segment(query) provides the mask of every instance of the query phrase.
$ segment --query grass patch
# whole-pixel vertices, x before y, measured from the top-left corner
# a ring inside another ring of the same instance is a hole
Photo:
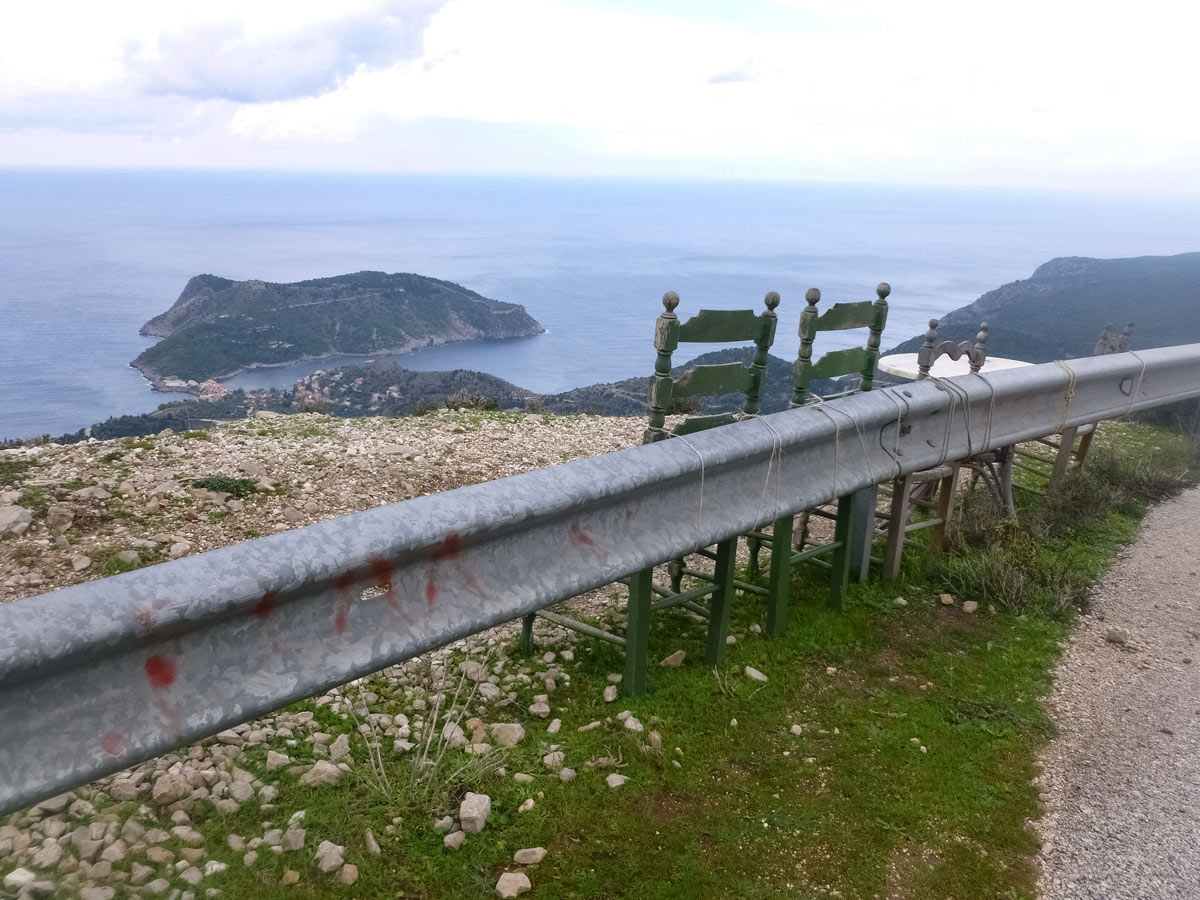
[[[45,486],[32,485],[25,488],[18,499],[18,505],[27,508],[36,515],[45,515],[49,504],[49,494]]]
[[[187,440],[213,441],[213,437],[208,430],[201,429],[199,430],[191,430],[185,431],[180,434],[180,438]]]
[[[0,458],[0,487],[14,484],[20,476],[33,466],[33,461],[26,459]]]
[[[228,476],[211,475],[195,479],[191,485],[196,488],[229,494],[240,499],[247,497],[256,490],[256,482],[251,479],[236,478]]]

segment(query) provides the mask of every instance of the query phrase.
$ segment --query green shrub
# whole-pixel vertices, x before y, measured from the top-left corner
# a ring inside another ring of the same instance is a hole
[[[495,397],[463,389],[449,396],[446,401],[446,408],[451,409],[466,409],[488,411],[493,411],[499,409],[499,400]]]
[[[238,498],[245,498],[254,492],[256,488],[256,482],[250,479],[236,478],[218,475],[211,475],[193,480],[193,487],[218,492],[226,493]]]

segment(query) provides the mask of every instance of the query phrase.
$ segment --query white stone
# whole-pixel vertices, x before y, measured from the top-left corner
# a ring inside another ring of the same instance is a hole
[[[282,836],[281,845],[283,851],[288,852],[296,851],[302,849],[305,843],[306,835],[306,829],[294,828],[289,828]]]
[[[496,892],[499,897],[510,900],[530,890],[532,886],[528,877],[523,873],[506,872],[500,876],[496,886]]]
[[[342,777],[342,771],[334,764],[326,760],[318,760],[311,769],[300,778],[299,783],[303,786],[312,786],[326,784],[335,784]]]
[[[268,771],[273,771],[291,763],[291,759],[288,755],[272,750],[268,750],[266,765]]]
[[[636,717],[630,716],[624,720],[624,727],[632,732],[639,733],[643,731],[644,727]]]
[[[349,755],[350,751],[348,735],[342,734],[333,742],[329,749],[330,759],[335,762]]]
[[[547,727],[547,734],[557,734],[561,728],[562,723],[561,719],[554,718]]]
[[[510,748],[514,747],[524,739],[526,733],[524,727],[516,723],[500,723],[491,726],[492,737],[499,745]]]
[[[617,698],[618,690],[615,684],[609,684],[604,691],[604,700],[609,703],[614,702]]]
[[[459,819],[463,831],[467,833],[480,833],[486,825],[486,820],[491,811],[491,799],[489,795],[468,792],[460,804]]]
[[[465,840],[466,835],[464,831],[458,830],[445,835],[443,839],[444,846],[451,850],[458,850]]]
[[[618,773],[611,773],[606,778],[606,783],[610,789],[618,789],[624,785],[628,780],[627,777]]]
[[[541,862],[547,854],[546,849],[541,847],[519,849],[514,855],[513,862],[519,865],[535,865]]]
[[[155,782],[152,791],[152,797],[155,803],[161,806],[168,806],[183,799],[191,794],[192,788],[190,784],[180,776],[167,773],[163,773]]]
[[[327,874],[339,870],[344,864],[343,853],[345,848],[327,840],[321,842],[315,855],[320,871]]]
[[[978,609],[978,603],[975,601],[965,601],[962,605],[962,609],[964,613],[971,614],[975,613]]]
[[[768,677],[758,669],[747,665],[744,670],[746,676],[752,680],[765,683],[768,682]]]
[[[542,718],[546,718],[550,715],[551,709],[547,701],[540,700],[531,705],[528,710],[530,714]]]
[[[3,882],[6,888],[13,890],[18,890],[31,884],[35,881],[37,877],[35,873],[25,868],[17,868],[7,874],[4,878]]]
[[[661,667],[680,667],[686,658],[686,652],[682,649],[676,651],[659,662]]]
[[[798,724],[793,724],[790,729],[790,733],[797,736],[802,734],[802,727]]]
[[[523,813],[532,810],[535,805],[533,798],[527,798],[518,806],[518,813]]]
[[[564,782],[568,782],[574,779],[577,774],[575,769],[564,767],[559,772],[560,781]]]
[[[565,755],[563,751],[554,751],[547,754],[543,757],[543,763],[547,770],[552,771],[557,771],[561,769],[565,759]]]
[[[32,514],[30,510],[15,505],[0,507],[0,534],[7,533],[19,535],[25,532],[32,522]],[[22,868],[15,871],[26,871]]]

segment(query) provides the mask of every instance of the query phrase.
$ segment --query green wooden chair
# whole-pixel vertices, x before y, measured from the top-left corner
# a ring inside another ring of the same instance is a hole
[[[766,310],[760,314],[752,310],[703,310],[682,324],[674,312],[680,300],[676,292],[667,292],[662,300],[665,310],[657,320],[654,341],[657,357],[649,388],[650,421],[642,440],[647,444],[692,434],[757,414],[767,369],[768,353],[775,337],[779,294],[770,291],[765,298]],[[689,569],[680,558],[669,563],[670,588],[654,581],[652,567],[623,580],[629,587],[627,626],[623,637],[545,609],[525,617],[521,643],[525,650],[532,646],[532,627],[538,615],[554,623],[624,647],[626,661],[622,683],[626,693],[637,695],[645,692],[649,662],[650,617],[654,613],[677,605],[708,618],[706,660],[717,665],[724,656],[731,598],[738,583],[733,579],[737,536],[717,544],[715,550],[702,549],[696,552],[714,561],[713,573]],[[739,363],[695,366],[676,379],[671,378],[672,354],[681,343],[729,343],[753,341],[755,352],[750,366]],[[691,416],[668,428],[666,418],[682,402],[740,392],[746,396],[741,412]],[[692,576],[702,583],[684,591],[681,584],[684,576]]]
[[[1087,423],[1065,428],[1060,434],[1039,438],[1025,446],[1018,445],[1014,452],[1023,461],[1014,461],[1014,466],[1048,483],[1048,489],[1060,485],[1070,472],[1083,467],[1100,423]],[[1106,325],[1094,348],[1093,355],[1099,356],[1129,351],[1135,323],[1129,322],[1119,334],[1111,324]],[[1014,481],[1014,486],[1024,491],[1044,496],[1047,491]],[[1033,445],[1037,444],[1049,448],[1050,454]]]
[[[821,294],[815,287],[806,292],[807,305],[801,315],[799,330],[801,342],[794,369],[792,409],[872,389],[875,377],[882,333],[886,325],[890,285],[882,282],[876,287],[876,300],[836,304],[822,313],[817,312]],[[772,549],[766,633],[777,637],[786,629],[789,572],[793,566],[806,561],[830,571],[829,604],[840,609],[848,583],[852,544],[865,556],[869,551],[874,494],[872,489],[859,495],[849,495],[837,499],[835,512],[819,506],[802,512],[798,517],[786,516],[774,521],[771,533],[753,532],[748,535],[751,572],[757,572],[759,549],[764,546]],[[816,362],[812,362],[813,346],[819,332],[835,331],[868,328],[866,345],[827,352]],[[812,390],[813,380],[839,378],[857,375],[859,380],[828,396],[818,397]],[[834,521],[833,540],[819,541],[809,531],[810,516]],[[789,547],[790,553],[774,553],[775,547]]]

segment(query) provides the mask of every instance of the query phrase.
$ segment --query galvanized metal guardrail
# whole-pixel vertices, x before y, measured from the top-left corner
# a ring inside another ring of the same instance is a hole
[[[384,667],[828,499],[943,461],[1200,394],[1200,344],[910,384],[745,421],[682,439],[659,442],[375,509],[0,606],[0,813],[8,812]],[[378,585],[387,591],[364,599],[363,590]]]

